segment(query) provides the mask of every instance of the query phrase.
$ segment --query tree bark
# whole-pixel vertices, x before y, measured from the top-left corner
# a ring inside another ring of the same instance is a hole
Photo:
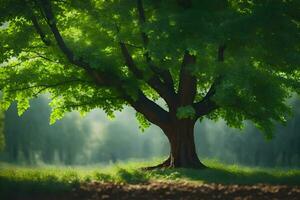
[[[200,161],[197,155],[196,150],[194,139],[194,128],[195,122],[192,120],[179,120],[168,129],[166,134],[169,140],[170,146],[171,147],[170,154],[170,167],[181,168],[205,168],[205,167]]]
[[[207,167],[199,160],[197,154],[194,139],[194,130],[195,120],[184,120],[176,120],[176,122],[171,124],[165,129],[163,129],[169,141],[170,145],[170,154],[168,158],[162,163],[156,166],[146,168],[146,169],[167,168],[186,168],[203,169]]]

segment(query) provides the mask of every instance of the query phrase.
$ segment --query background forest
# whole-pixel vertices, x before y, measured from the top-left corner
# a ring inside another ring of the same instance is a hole
[[[122,112],[116,114],[116,118],[109,120],[101,110],[95,110],[83,118],[76,112],[71,113],[53,125],[49,125],[49,116],[51,111],[48,105],[49,101],[45,96],[31,101],[31,108],[22,115],[22,117],[18,117],[16,105],[11,106],[9,110],[5,113],[4,122],[4,135],[0,136],[0,143],[5,137],[5,147],[0,155],[0,159],[7,162],[32,165],[41,164],[86,165],[99,163],[108,164],[135,159],[146,159],[167,156],[169,151],[166,139],[159,128],[152,126],[142,133],[139,128],[132,109],[127,108]],[[292,99],[290,103],[293,107],[294,115],[285,126],[277,125],[273,140],[266,140],[260,132],[249,122],[245,123],[246,128],[242,131],[227,127],[224,121],[213,122],[205,119],[197,123],[195,130],[196,143],[198,154],[202,158],[216,159],[226,163],[270,167],[300,167],[300,102]]]

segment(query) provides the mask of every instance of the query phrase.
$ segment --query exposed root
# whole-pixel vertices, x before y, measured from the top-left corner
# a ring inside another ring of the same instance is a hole
[[[168,159],[167,159],[163,162],[159,164],[154,166],[146,167],[145,167],[141,169],[146,171],[150,170],[163,169],[182,168],[199,169],[208,169],[208,167],[204,165],[204,164],[199,161],[199,162],[184,166],[180,165],[178,166],[174,164],[176,163],[172,162],[171,163],[171,158],[169,155]]]
[[[171,159],[169,155],[168,159],[167,159],[163,162],[159,164],[154,166],[146,167],[142,168],[142,170],[147,170],[145,171],[149,170],[162,169],[166,168],[170,168],[171,163]]]

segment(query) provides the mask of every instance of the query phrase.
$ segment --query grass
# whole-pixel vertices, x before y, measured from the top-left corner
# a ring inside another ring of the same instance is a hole
[[[72,188],[77,187],[81,183],[93,181],[119,182],[136,184],[155,180],[160,181],[190,181],[194,183],[211,183],[234,184],[251,184],[262,183],[277,184],[300,185],[300,169],[291,170],[279,169],[255,168],[245,167],[234,165],[225,165],[216,161],[206,160],[204,163],[211,168],[203,170],[181,169],[175,169],[147,171],[140,170],[141,167],[153,165],[153,163],[147,162],[140,163],[136,162],[121,163],[115,166],[104,167],[102,166],[80,167],[58,167],[54,166],[34,167],[21,167],[0,163],[0,193],[2,196],[6,194],[13,193],[23,194],[30,193],[61,193],[71,191]]]

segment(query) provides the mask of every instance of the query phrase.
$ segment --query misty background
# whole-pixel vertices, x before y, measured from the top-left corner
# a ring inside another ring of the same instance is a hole
[[[5,148],[0,154],[0,161],[28,165],[51,164],[69,165],[112,164],[122,161],[133,160],[149,160],[156,158],[168,157],[169,145],[166,138],[159,128],[154,125],[142,132],[135,117],[135,110],[126,107],[122,112],[117,112],[115,119],[108,119],[103,111],[96,109],[82,118],[77,112],[68,113],[64,118],[53,125],[49,125],[49,118],[51,110],[48,104],[49,100],[44,96],[31,100],[31,107],[22,116],[18,117],[15,103],[5,112],[4,127]],[[290,103],[293,107],[293,116],[285,126],[277,125],[273,140],[267,141],[264,137],[250,122],[245,122],[246,128],[242,131],[227,127],[225,122],[221,120],[216,122],[205,119],[196,125],[195,134],[197,151],[200,159],[208,158],[218,160],[225,163],[269,167],[300,167],[300,101],[293,98]]]

